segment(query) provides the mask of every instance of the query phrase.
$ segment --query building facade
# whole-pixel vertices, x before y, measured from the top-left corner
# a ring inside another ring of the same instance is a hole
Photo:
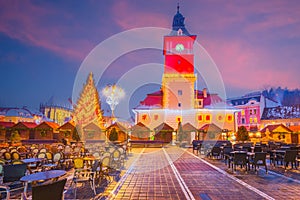
[[[244,126],[246,127],[248,131],[250,131],[254,132],[260,129],[261,119],[263,112],[265,108],[277,106],[278,104],[277,102],[271,99],[267,98],[260,92],[253,92],[239,97],[227,99],[227,103],[236,108],[240,110],[237,114],[237,120],[238,126]]]
[[[142,123],[152,130],[158,127],[163,123],[165,123],[174,129],[177,129],[180,121],[183,125],[188,123],[197,128],[198,129],[205,125],[214,123],[222,129],[228,130],[231,132],[235,132],[237,127],[235,114],[237,110],[229,106],[216,94],[211,94],[206,88],[201,91],[195,90],[195,87],[197,76],[194,69],[194,58],[193,47],[197,36],[189,33],[185,27],[183,15],[179,11],[179,6],[173,19],[172,30],[169,35],[164,36],[163,50],[164,60],[164,72],[162,76],[162,85],[160,90],[148,95],[144,100],[140,102],[140,105],[133,110],[135,114],[135,123]]]

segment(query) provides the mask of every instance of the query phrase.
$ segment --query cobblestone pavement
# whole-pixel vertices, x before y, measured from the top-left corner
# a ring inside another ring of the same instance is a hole
[[[95,197],[88,183],[78,187],[77,194],[77,199],[201,199],[205,200],[214,199],[299,199],[300,189],[300,174],[299,170],[289,170],[286,172],[281,168],[268,166],[270,170],[267,175],[263,169],[259,169],[258,174],[251,170],[247,172],[239,169],[234,173],[220,160],[206,158],[203,156],[195,156],[190,149],[184,149],[172,146],[168,146],[164,148],[134,148],[126,162],[125,168],[121,171],[120,176],[109,183],[104,182],[96,188],[97,194]],[[67,174],[68,181],[66,185],[67,191],[65,195],[65,199],[74,199],[74,195],[70,186],[73,174],[73,170],[69,170]],[[18,194],[12,199],[20,199]]]
[[[192,154],[190,149],[184,149],[170,146],[162,149],[158,148],[152,148],[144,149],[142,153],[134,157],[136,160],[131,166],[118,183],[104,192],[105,199],[284,199],[299,199],[300,189],[299,179],[286,177],[277,172],[271,171],[267,174],[263,170],[259,170],[258,174],[251,171],[247,172],[239,170],[233,174],[221,160],[204,159]],[[113,193],[108,192],[113,191]]]
[[[299,174],[293,172],[293,175],[286,173],[287,177],[280,174],[283,170],[279,168],[274,169],[268,165],[270,171],[267,175],[264,169],[260,169],[257,174],[251,170],[247,172],[239,170],[233,173],[222,161],[205,158],[205,159],[195,156],[191,153],[191,149],[189,149],[178,159],[174,159],[174,164],[185,181],[191,191],[195,194],[195,199],[202,192],[206,193],[211,199],[264,199],[262,198],[271,199],[299,199],[300,189],[300,183]],[[171,157],[179,151],[183,151],[182,149],[174,148],[167,149],[167,150]],[[212,167],[208,164],[214,165]]]

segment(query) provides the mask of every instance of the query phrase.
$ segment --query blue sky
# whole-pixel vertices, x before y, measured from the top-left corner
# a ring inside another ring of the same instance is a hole
[[[133,28],[153,26],[158,27],[171,28],[172,20],[176,11],[177,1],[170,0],[162,1],[157,0],[145,1],[94,1],[75,1],[71,0],[63,1],[32,1],[0,0],[0,92],[0,106],[27,106],[38,108],[41,102],[45,102],[53,95],[58,102],[65,102],[71,97],[75,76],[83,60],[96,45],[117,33]],[[192,1],[180,1],[180,11],[186,18],[186,26],[189,32],[198,35],[197,41],[205,48],[214,60],[220,71],[226,87],[227,95],[231,97],[273,86],[287,87],[291,89],[299,87],[300,83],[299,75],[300,59],[300,2],[296,0],[284,1],[275,0],[261,1],[257,0],[241,1],[223,1],[219,0],[205,1],[190,0]],[[163,63],[162,54],[156,51],[145,51],[140,54],[131,53],[114,62],[98,85],[99,90],[107,84],[116,82],[121,75],[132,66],[150,62]],[[152,89],[140,90],[140,98]]]

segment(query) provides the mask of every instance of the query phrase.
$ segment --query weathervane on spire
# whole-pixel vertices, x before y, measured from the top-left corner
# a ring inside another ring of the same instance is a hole
[[[179,13],[179,7],[180,9],[179,5],[179,1],[177,4],[177,13]]]

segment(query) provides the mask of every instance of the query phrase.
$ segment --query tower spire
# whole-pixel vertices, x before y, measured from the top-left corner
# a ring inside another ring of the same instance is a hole
[[[177,3],[177,13],[179,13],[179,7],[180,9],[179,3]]]

